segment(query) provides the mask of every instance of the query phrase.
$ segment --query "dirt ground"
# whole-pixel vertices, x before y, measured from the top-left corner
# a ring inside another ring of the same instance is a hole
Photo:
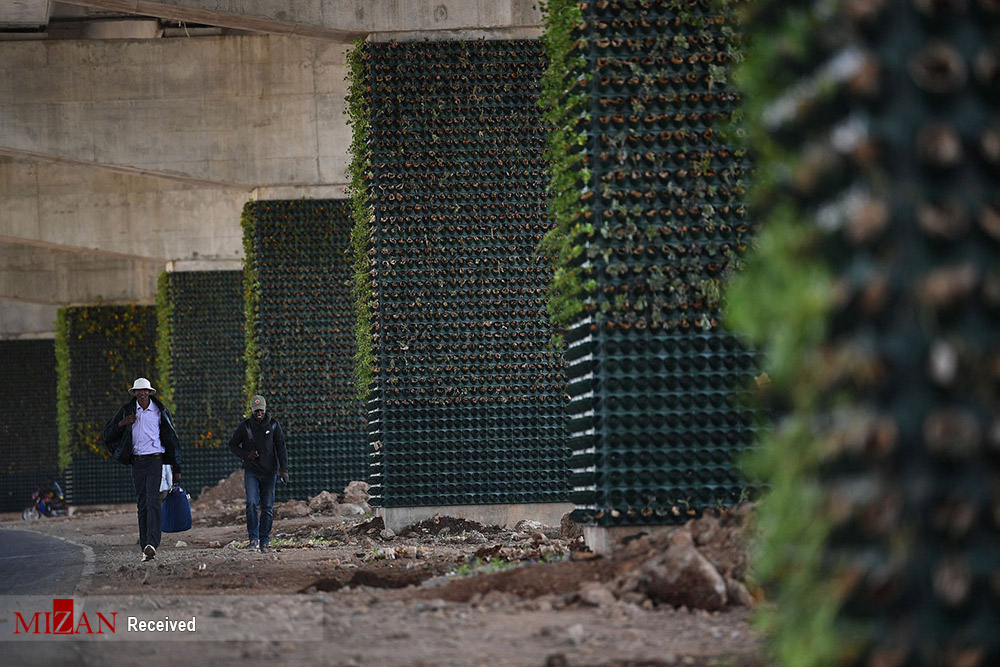
[[[216,660],[287,664],[318,660],[321,664],[398,666],[477,665],[605,667],[651,667],[663,665],[757,666],[767,664],[759,657],[760,640],[749,623],[756,596],[740,584],[746,573],[744,525],[750,510],[700,520],[682,529],[727,582],[728,602],[716,611],[677,606],[659,581],[656,566],[677,536],[641,536],[605,558],[588,552],[573,523],[554,528],[530,522],[508,529],[438,516],[393,536],[362,500],[329,494],[310,503],[292,501],[277,506],[270,553],[247,552],[241,483],[234,477],[207,491],[192,505],[193,527],[187,532],[165,534],[155,561],[141,564],[134,507],[80,508],[72,515],[27,523],[9,514],[0,519],[0,527],[35,530],[88,547],[93,559],[77,589],[76,596],[126,595],[214,596],[215,606],[226,605],[224,596],[267,596],[268,604],[255,613],[240,610],[248,624],[280,622],[306,601],[322,604],[322,626],[316,641],[212,641],[172,643],[166,652],[155,642],[77,642],[68,654],[65,644],[30,649],[7,642],[15,657],[30,657],[27,664],[69,657],[82,664],[156,664]]]

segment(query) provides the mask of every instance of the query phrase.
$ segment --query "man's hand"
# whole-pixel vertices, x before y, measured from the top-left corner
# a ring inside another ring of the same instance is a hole
[[[288,484],[289,480],[289,476],[287,472],[287,471],[280,473],[280,477],[281,481],[285,484]]]
[[[137,420],[136,414],[132,414],[125,417],[119,424],[119,429],[124,429],[126,426],[134,424]]]
[[[172,481],[174,485],[178,484],[179,483],[181,478],[181,474],[177,472],[176,472],[172,474]]]
[[[247,457],[249,460],[253,460],[259,458],[259,454],[256,450],[252,450],[248,455]]]

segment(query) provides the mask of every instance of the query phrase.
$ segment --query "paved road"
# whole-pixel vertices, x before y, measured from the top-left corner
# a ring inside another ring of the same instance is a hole
[[[84,550],[80,547],[56,538],[25,530],[0,529],[0,595],[71,595],[78,584],[84,568],[85,560]]]

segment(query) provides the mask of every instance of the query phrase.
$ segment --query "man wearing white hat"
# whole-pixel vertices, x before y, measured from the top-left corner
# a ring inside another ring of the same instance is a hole
[[[178,439],[168,409],[154,396],[156,392],[148,379],[139,377],[127,391],[135,398],[124,404],[106,425],[103,434],[104,443],[114,459],[131,467],[136,496],[140,544],[143,549],[142,562],[153,560],[161,540],[161,507],[159,495],[163,464],[171,464],[175,483],[180,480],[180,451]]]

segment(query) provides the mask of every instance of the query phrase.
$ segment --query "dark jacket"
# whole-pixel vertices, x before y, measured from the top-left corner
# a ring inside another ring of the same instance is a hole
[[[128,426],[123,429],[119,427],[119,423],[128,415],[135,414],[136,399],[133,399],[122,406],[106,425],[103,432],[103,441],[104,445],[115,460],[126,465],[131,464],[133,455],[132,426]],[[179,441],[169,411],[156,396],[150,396],[150,400],[156,403],[160,411],[160,441],[165,450],[162,462],[173,466],[175,475],[180,473],[180,452]]]
[[[259,474],[287,473],[287,452],[282,430],[277,420],[265,413],[264,419],[258,424],[253,417],[248,418],[238,426],[229,442],[229,449],[243,461],[243,467]],[[259,457],[252,460],[247,457],[254,451],[258,451]]]

